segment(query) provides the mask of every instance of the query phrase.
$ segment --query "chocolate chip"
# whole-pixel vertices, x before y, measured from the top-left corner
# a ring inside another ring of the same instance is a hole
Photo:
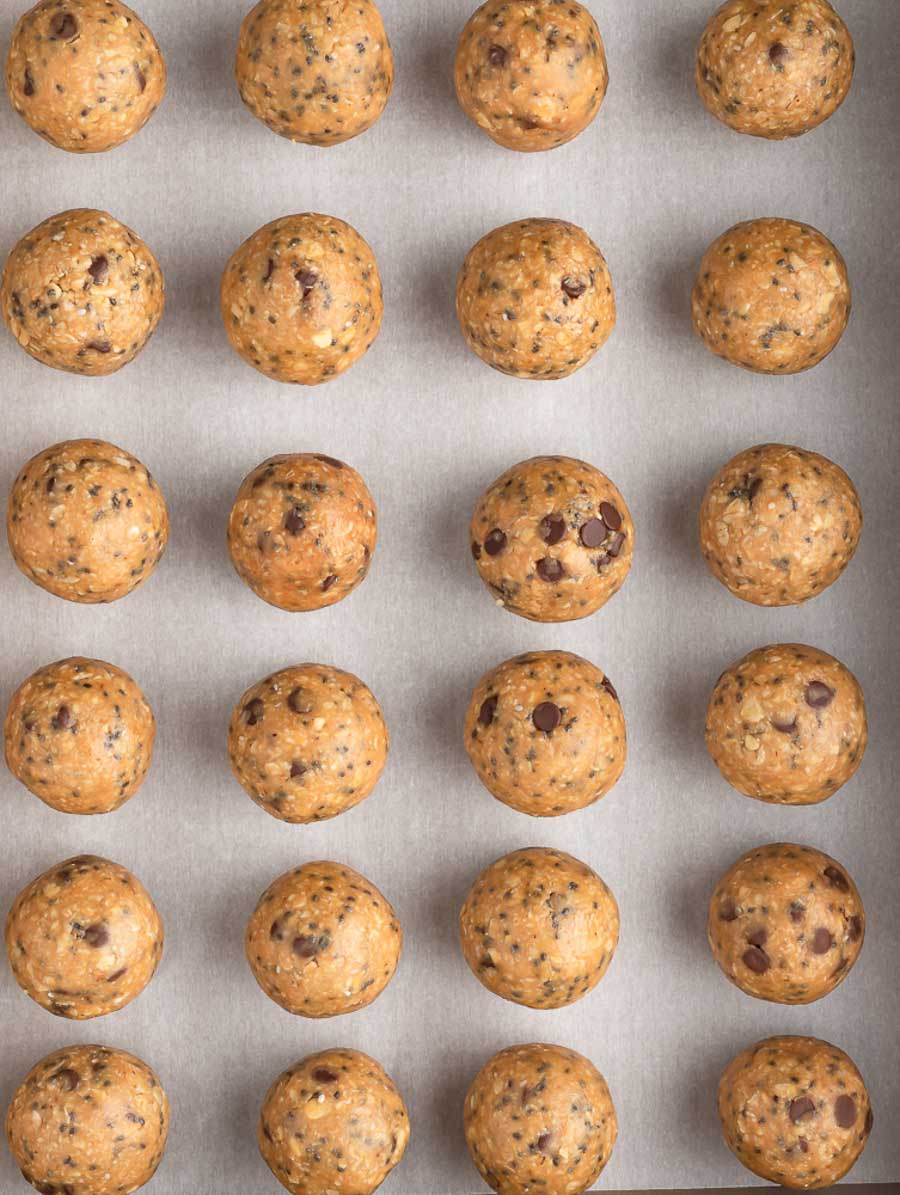
[[[835,1102],[834,1109],[835,1121],[840,1128],[847,1129],[852,1128],[857,1119],[857,1110],[856,1103],[853,1097],[844,1094],[839,1096]]]
[[[560,724],[562,715],[558,706],[550,702],[543,702],[533,710],[532,720],[537,729],[549,735]]]
[[[742,959],[745,965],[752,971],[757,974],[763,974],[769,969],[770,965],[769,959],[763,950],[755,946],[751,946],[743,954]]]
[[[571,276],[567,276],[562,279],[561,287],[564,293],[571,299],[577,299],[581,297],[587,289],[587,283],[581,279]]]
[[[798,901],[793,901],[790,907],[789,913],[791,921],[796,924],[800,923],[805,918],[805,908],[802,903]]]
[[[498,696],[490,696],[482,704],[479,712],[478,719],[479,723],[485,726],[489,726],[493,721],[498,702]]]
[[[557,515],[547,515],[541,521],[538,527],[538,533],[543,542],[549,546],[553,546],[562,540],[566,531],[566,524],[563,518]]]
[[[478,561],[481,556],[481,546],[478,542],[473,541],[471,545],[471,550],[474,560]]]
[[[748,476],[747,483],[747,493],[748,499],[751,505],[763,484],[762,479],[758,477],[751,480]]]
[[[734,922],[738,916],[738,911],[734,901],[728,899],[720,906],[719,913],[719,919],[724,922],[729,923]]]
[[[793,1124],[797,1124],[803,1118],[815,1113],[816,1107],[814,1100],[807,1096],[803,1096],[791,1101],[788,1108],[788,1114],[790,1119]]]
[[[69,709],[66,705],[61,705],[54,716],[51,720],[51,725],[54,730],[64,730],[71,724],[71,713]]]
[[[109,943],[109,933],[106,927],[101,923],[96,923],[86,927],[82,935],[84,941],[90,946],[94,948],[100,948]]]
[[[297,508],[292,508],[285,514],[283,522],[283,529],[293,536],[298,536],[306,527],[305,521]]]
[[[826,954],[834,945],[831,933],[825,927],[819,927],[815,932],[811,941],[811,949],[813,953],[819,955]]]
[[[305,300],[312,292],[318,281],[318,276],[312,271],[305,269],[300,269],[294,275],[296,280],[300,285],[302,292],[302,299]]]
[[[71,1068],[65,1067],[54,1074],[53,1078],[62,1086],[64,1090],[73,1091],[77,1089],[80,1083],[80,1078],[76,1071]]]
[[[305,935],[296,937],[293,941],[292,948],[294,954],[303,959],[309,959],[315,957],[319,950],[319,943],[317,937]]]
[[[244,715],[246,723],[251,726],[256,725],[262,717],[264,712],[264,704],[261,698],[256,697],[252,699],[244,708]]]
[[[874,1115],[871,1106],[867,1110],[864,1125],[864,1130],[866,1134],[870,1133],[873,1127],[874,1121]]]
[[[792,722],[786,722],[772,721],[773,728],[780,733],[787,735],[794,735],[798,729],[798,725],[795,718]]]
[[[108,278],[109,266],[108,259],[104,254],[93,259],[88,269],[88,272],[95,283],[101,284]]]
[[[782,42],[774,42],[769,49],[769,56],[771,61],[776,64],[784,61],[789,55],[789,50]]]
[[[35,86],[33,77],[30,70],[26,68],[23,81],[23,92],[24,96],[29,98],[35,95]]]
[[[766,944],[768,936],[766,929],[760,928],[747,935],[747,942],[751,945],[761,948]]]
[[[850,890],[849,881],[842,871],[832,865],[828,865],[824,870],[824,875],[828,878],[830,885],[840,891],[847,892]]]
[[[625,540],[625,536],[623,532],[619,532],[614,535],[607,548],[607,555],[611,558],[618,558]]]
[[[810,707],[818,709],[827,707],[831,702],[835,695],[835,691],[821,681],[813,681],[807,687],[805,697],[806,702]]]
[[[859,915],[855,915],[850,918],[848,928],[848,937],[851,942],[856,942],[862,937],[863,929],[862,919]]]
[[[303,700],[303,689],[297,686],[289,695],[287,699],[288,708],[293,712],[297,714],[307,714],[311,712],[311,705]]]
[[[554,583],[558,581],[566,574],[562,563],[558,560],[553,558],[545,557],[537,562],[536,569],[539,577],[544,581],[550,583]]]
[[[128,971],[128,967],[122,967],[107,977],[105,982],[108,984],[114,983],[121,979]]]
[[[320,454],[315,454],[315,459],[327,464],[337,469],[343,469],[344,465],[343,462],[331,456]]]
[[[491,65],[496,68],[501,68],[505,66],[508,60],[508,51],[502,46],[493,43],[488,50],[488,59]]]
[[[322,592],[328,592],[334,585],[338,579],[337,575],[333,574],[329,574],[322,582],[321,587]]]
[[[605,690],[614,700],[619,701],[619,696],[614,686],[608,677],[604,676],[601,682],[601,685]]]
[[[489,556],[494,557],[500,554],[507,547],[507,536],[502,530],[495,528],[489,532],[484,542],[484,548]]]
[[[579,533],[582,544],[589,549],[598,548],[604,541],[608,533],[607,527],[602,519],[592,518],[582,526]]]
[[[307,766],[303,763],[299,761],[293,761],[291,765],[290,774],[290,778],[296,778],[305,774],[308,770]]]
[[[51,20],[49,27],[49,35],[52,40],[70,40],[76,36],[78,31],[78,25],[74,16],[67,12],[56,12]]]
[[[543,1153],[548,1149],[552,1139],[552,1133],[546,1132],[537,1137],[536,1146],[537,1151]]]
[[[808,1143],[805,1139],[801,1138],[798,1141],[798,1146],[802,1154],[808,1153],[809,1147]]]
[[[325,1067],[317,1067],[312,1072],[312,1077],[316,1082],[328,1084],[336,1083],[339,1077],[337,1073]]]
[[[107,340],[94,340],[96,341],[91,341],[86,345],[86,349],[95,351],[101,354],[108,354],[111,350],[111,343]]]
[[[135,63],[134,68],[135,77],[139,88],[140,93],[142,93],[146,90],[147,82],[145,75],[139,64]]]
[[[274,259],[268,258],[266,273],[262,277],[262,283],[269,281],[273,274],[275,266]]]
[[[600,515],[603,521],[610,530],[615,532],[620,529],[622,522],[622,517],[619,511],[611,504],[607,502],[603,502],[600,506]]]

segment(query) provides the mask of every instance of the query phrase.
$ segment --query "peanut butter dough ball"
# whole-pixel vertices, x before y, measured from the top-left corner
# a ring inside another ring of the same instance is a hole
[[[827,799],[852,777],[861,763],[867,742],[867,724],[863,693],[855,677],[845,666],[827,653],[806,645],[788,644],[763,647],[747,654],[721,674],[711,696],[706,716],[706,745],[722,776],[742,794],[770,803],[792,805],[817,804]]]
[[[501,373],[525,379],[555,380],[567,377],[585,365],[604,344],[615,327],[616,313],[611,276],[601,251],[581,228],[557,219],[524,219],[494,230],[481,239],[467,255],[458,278],[455,306],[461,329],[473,353]]]
[[[145,1062],[125,1051],[98,1045],[75,1045],[51,1053],[33,1067],[14,1094],[7,1114],[6,1129],[10,1149],[26,1180],[40,1193],[63,1195],[127,1195],[150,1181],[163,1157],[169,1126],[169,1102],[156,1074]]]
[[[833,858],[813,848],[787,843],[776,843],[757,848],[741,857],[720,879],[711,898],[708,917],[708,936],[713,956],[727,978],[748,995],[782,1004],[807,1004],[827,996],[848,974],[859,954],[865,933],[865,915],[860,895],[846,870]]]
[[[35,584],[60,598],[83,603],[110,603],[128,594],[150,576],[164,553],[169,536],[169,515],[163,495],[149,471],[138,459],[115,445],[99,440],[85,439],[62,442],[47,448],[28,461],[13,484],[7,504],[7,537],[16,566]]]
[[[135,876],[118,864],[93,855],[81,855],[58,864],[28,884],[18,895],[6,919],[5,937],[7,954],[14,977],[23,991],[42,1007],[58,1016],[79,1020],[97,1017],[119,1010],[140,994],[154,976],[162,955],[164,940],[163,923],[149,894]]]
[[[703,258],[692,296],[693,323],[696,333],[711,353],[747,370],[764,374],[795,374],[813,368],[835,348],[846,328],[851,310],[851,290],[845,263],[835,246],[815,228],[786,219],[764,218],[737,224],[713,242]]]
[[[465,1137],[474,1162],[486,1184],[500,1195],[515,1195],[538,1190],[548,1195],[579,1195],[591,1187],[609,1161],[617,1137],[617,1119],[609,1089],[601,1073],[586,1057],[561,1046],[545,1044],[514,1045],[494,1055],[479,1072],[466,1095],[464,1114]]]
[[[371,1195],[403,1157],[411,1133],[407,1109],[397,1087],[378,1062],[356,1050],[340,1048],[322,1051],[304,1058],[279,1076],[268,1092],[263,1105],[258,1130],[258,1145],[265,1161],[281,1184],[296,1195]]]
[[[493,482],[483,494],[473,514],[470,529],[471,550],[480,575],[498,605],[533,621],[560,622],[586,617],[602,607],[621,588],[631,568],[634,543],[634,524],[622,495],[608,477],[589,464],[569,457],[543,456],[517,463]]]
[[[304,823],[330,819],[356,806],[371,794],[384,768],[389,748],[389,734],[379,704],[367,686],[354,675],[325,665],[303,663],[274,673],[247,690],[233,711],[229,729],[228,747],[233,773],[252,800],[274,817],[287,822]]]
[[[367,575],[377,538],[377,512],[372,496],[360,474],[337,459],[315,453],[273,456],[261,464],[244,479],[231,512],[228,527],[228,544],[232,562],[241,579],[263,600],[291,612],[315,610],[335,604],[350,594]]]
[[[20,240],[7,259],[0,285],[0,307],[5,323],[22,348],[34,359],[59,370],[83,375],[98,376],[113,374],[135,358],[156,328],[164,309],[165,293],[163,274],[151,250],[132,230],[101,210],[75,209],[50,217]]]
[[[481,677],[472,695],[465,719],[464,743],[479,778],[496,799],[516,810],[540,817],[558,816],[588,806],[610,792],[622,774],[626,760],[625,718],[614,686],[600,669],[575,654],[559,651],[525,653],[505,662]]]
[[[314,386],[341,375],[366,353],[379,333],[383,312],[382,286],[373,250],[355,229],[343,221],[327,215],[305,214],[282,217],[258,230],[237,249],[227,264],[221,286],[221,309],[227,335],[235,352],[247,363],[275,381]]]
[[[858,494],[850,478],[840,467],[821,455],[788,445],[764,444],[739,453],[711,480],[702,503],[699,520],[701,549],[711,573],[737,597],[760,606],[783,606],[799,604],[819,594],[838,579],[854,555],[861,535],[863,516]]]
[[[7,88],[12,105],[34,131],[56,147],[75,153],[103,152],[124,143],[143,127],[161,103],[166,89],[166,64],[152,33],[134,11],[118,0],[41,0],[20,18],[13,32],[6,68]]]
[[[774,140],[798,136],[817,127],[834,114],[849,92],[855,64],[854,45],[849,31],[828,0],[728,0],[718,8],[707,25],[699,47],[695,77],[700,98],[711,113],[735,131]]]
[[[719,1084],[718,1105],[725,1142],[745,1168],[760,1177],[785,1187],[804,1190],[829,1187],[849,1172],[864,1148],[874,1122],[871,1105],[863,1079],[853,1061],[841,1050],[827,1042],[810,1037],[784,1036],[767,1038],[739,1054],[726,1069]]]
[[[349,140],[368,130],[381,117],[392,91],[394,72],[392,49],[379,11],[373,0],[260,0],[243,20],[234,70],[241,97],[252,114],[281,136],[297,142],[326,147]]]
[[[488,0],[471,16],[460,38],[455,59],[455,84],[458,100],[466,115],[496,142],[509,149],[527,152],[551,149],[571,141],[588,127],[598,113],[608,86],[608,69],[600,30],[588,9],[576,2],[561,4],[553,0]]]

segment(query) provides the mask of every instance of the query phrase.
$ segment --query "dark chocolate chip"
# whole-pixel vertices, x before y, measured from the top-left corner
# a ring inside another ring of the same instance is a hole
[[[742,959],[745,965],[752,971],[757,974],[763,974],[769,969],[770,965],[769,959],[763,950],[755,946],[751,946],[743,954]]]
[[[814,1100],[807,1096],[803,1096],[791,1101],[788,1108],[788,1114],[792,1123],[796,1124],[805,1117],[815,1113],[816,1107]]]
[[[587,283],[581,279],[571,276],[567,276],[562,279],[561,287],[564,293],[571,299],[577,299],[581,297],[587,289]]]
[[[806,702],[810,707],[818,709],[827,707],[831,702],[835,695],[835,691],[821,681],[813,681],[807,687],[805,697]]]
[[[308,770],[307,766],[303,763],[299,761],[293,761],[291,765],[290,774],[290,778],[297,778],[305,774]]]
[[[820,955],[825,954],[832,949],[834,944],[832,936],[827,928],[819,927],[815,932],[811,940],[811,949],[814,954]]]
[[[319,950],[319,942],[317,938],[313,936],[304,935],[296,937],[293,941],[292,948],[294,954],[303,959],[309,959],[315,957]]]
[[[502,530],[495,528],[489,532],[484,542],[484,549],[489,556],[494,557],[500,554],[507,547],[507,536]]]
[[[761,477],[754,478],[751,480],[748,476],[747,483],[747,493],[748,499],[751,505],[763,484]]]
[[[64,730],[71,724],[71,713],[69,709],[66,705],[61,705],[54,716],[51,720],[51,725],[54,730]]]
[[[544,581],[548,583],[554,583],[558,581],[566,574],[562,564],[559,560],[549,557],[545,557],[537,562],[536,569],[539,577]]]
[[[795,717],[794,721],[788,722],[771,721],[773,728],[780,733],[787,735],[794,735],[798,729],[798,725]]]
[[[791,921],[796,924],[800,923],[805,918],[805,908],[802,903],[798,901],[793,901],[790,907],[789,913]]]
[[[473,541],[471,545],[471,550],[474,560],[478,561],[481,556],[481,546],[478,542]]]
[[[608,676],[604,676],[601,682],[601,685],[605,690],[614,700],[619,701],[619,696],[613,684]]]
[[[334,457],[322,454],[315,454],[315,459],[332,466],[337,469],[343,469],[344,465],[343,462]]]
[[[488,51],[488,59],[491,65],[496,68],[501,68],[505,66],[508,60],[508,52],[504,47],[497,44],[492,44]]]
[[[111,343],[107,340],[95,340],[89,342],[86,346],[87,350],[92,350],[101,354],[108,354],[111,350]]]
[[[244,715],[246,723],[252,726],[257,724],[263,716],[264,706],[262,699],[257,697],[252,699],[244,708]]]
[[[843,1093],[835,1100],[834,1111],[835,1121],[840,1128],[847,1129],[852,1128],[857,1119],[857,1106],[854,1098]]]
[[[306,299],[312,292],[318,281],[318,276],[312,271],[305,269],[300,269],[295,274],[295,279],[300,285],[302,292],[302,299]]]
[[[339,1077],[337,1073],[325,1067],[317,1067],[312,1072],[312,1077],[316,1082],[328,1084],[336,1083]]]
[[[598,548],[604,541],[608,533],[607,527],[605,523],[602,519],[592,518],[582,526],[579,533],[582,544],[589,549]]]
[[[71,40],[78,34],[78,25],[76,19],[70,12],[58,11],[51,19],[49,27],[49,35],[52,40]]]
[[[871,1106],[867,1110],[864,1125],[864,1130],[866,1134],[870,1133],[873,1127],[874,1121],[874,1115]]]
[[[562,540],[566,531],[566,524],[563,518],[557,515],[547,515],[541,521],[538,527],[538,533],[543,542],[549,546],[553,546]]]
[[[146,90],[147,82],[144,72],[139,65],[140,64],[134,63],[134,69],[135,77],[137,81],[140,93],[142,93]]]
[[[538,1152],[546,1152],[552,1140],[552,1134],[549,1132],[545,1132],[538,1137],[536,1143],[536,1148]]]
[[[774,42],[769,49],[769,56],[771,61],[776,64],[784,61],[789,55],[789,50],[782,42]]]
[[[23,81],[23,92],[24,96],[29,98],[34,96],[35,92],[35,86],[33,77],[30,70],[26,68]]]
[[[625,540],[625,536],[623,532],[619,532],[614,535],[607,548],[607,555],[611,558],[618,558]]]
[[[862,919],[859,915],[855,915],[850,918],[848,928],[848,937],[851,942],[856,942],[862,937],[863,929]]]
[[[65,1067],[54,1074],[53,1078],[66,1090],[73,1091],[77,1089],[80,1082],[80,1078],[76,1071],[71,1068]]]
[[[719,913],[719,919],[724,922],[729,923],[734,922],[738,916],[738,911],[734,901],[728,899],[720,906]]]
[[[311,712],[310,707],[303,700],[303,690],[298,686],[288,695],[287,704],[290,710],[297,714],[303,714]]]
[[[833,865],[829,865],[824,870],[824,874],[828,879],[832,887],[844,892],[848,892],[850,888],[849,881],[842,871]]]
[[[262,283],[269,281],[273,274],[275,266],[274,259],[268,258],[266,273],[262,277]]]
[[[108,278],[109,267],[108,258],[104,255],[100,255],[92,260],[91,264],[88,268],[88,272],[95,283],[101,284]]]
[[[560,724],[562,715],[558,706],[550,702],[544,702],[537,706],[533,712],[532,719],[535,726],[539,731],[549,734]]]
[[[101,923],[95,923],[85,928],[82,936],[85,942],[90,946],[94,948],[100,948],[109,943],[109,933],[105,925]]]
[[[334,585],[338,579],[337,575],[333,574],[329,574],[322,582],[321,587],[322,592],[328,592]]]
[[[300,512],[297,508],[292,508],[284,515],[283,526],[285,531],[292,536],[298,536],[306,527],[305,521]]]
[[[760,928],[747,935],[747,941],[751,946],[755,946],[761,948],[765,946],[768,936],[766,929]]]
[[[806,1154],[809,1150],[809,1144],[805,1139],[801,1138],[798,1141],[798,1146],[802,1154]]]
[[[622,517],[619,511],[611,504],[607,502],[603,502],[600,506],[600,514],[603,521],[611,531],[618,531],[621,527],[622,521]]]
[[[479,723],[485,726],[489,725],[493,722],[498,702],[498,696],[489,696],[482,704],[479,712],[478,719]]]

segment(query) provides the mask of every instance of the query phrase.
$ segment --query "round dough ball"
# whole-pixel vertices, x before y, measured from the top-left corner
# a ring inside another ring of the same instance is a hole
[[[709,20],[699,46],[695,76],[700,99],[714,116],[737,132],[775,140],[798,136],[815,128],[832,116],[847,96],[853,78],[855,55],[851,34],[828,0],[802,0],[786,5],[783,0],[756,0],[751,6],[744,0],[726,0]]]
[[[359,472],[334,458],[317,454],[276,455],[263,462],[244,479],[233,506],[228,525],[228,545],[233,565],[241,578],[260,598],[279,608],[293,612],[315,610],[336,604],[351,593],[367,575],[377,538],[377,512],[372,496]]]
[[[93,855],[80,855],[58,864],[28,884],[18,895],[6,919],[5,937],[7,954],[14,977],[23,991],[42,1007],[58,1016],[79,1020],[98,1017],[120,1009],[139,996],[155,974],[163,952],[164,934],[161,918],[148,892],[134,875],[118,864]]]
[[[699,520],[701,549],[711,573],[736,596],[761,607],[797,605],[819,594],[839,578],[856,551],[864,521],[858,493],[849,477],[840,467],[821,455],[788,445],[766,444],[743,451],[723,467],[710,482],[702,503]]]
[[[315,386],[339,376],[368,351],[378,334],[383,314],[382,286],[373,250],[352,226],[334,217],[316,214],[285,216],[261,228],[238,248],[227,264],[221,286],[221,312],[232,348],[244,361],[275,381]]]
[[[166,90],[166,64],[152,33],[134,11],[118,0],[41,0],[16,23],[7,60],[6,81],[11,104],[34,131],[56,147],[75,153],[100,153],[122,144],[139,131],[160,106]]]
[[[340,1048],[322,1051],[304,1058],[282,1074],[271,1087],[263,1104],[258,1131],[258,1145],[265,1161],[281,1184],[295,1195],[371,1195],[403,1157],[410,1135],[408,1112],[397,1087],[378,1062],[356,1050]]]
[[[47,448],[28,461],[15,480],[7,503],[7,539],[16,565],[34,584],[59,597],[82,603],[110,603],[128,594],[150,576],[166,549],[170,525],[166,501],[151,474],[137,458],[107,441],[82,439],[62,442]]]
[[[718,680],[709,701],[706,719],[706,746],[724,778],[741,793],[765,802],[792,805],[818,804],[831,796],[852,777],[861,763],[867,742],[867,719],[862,691],[855,677],[843,664],[823,651],[805,645],[785,644],[755,649],[727,669]]]
[[[241,98],[252,114],[276,133],[292,141],[325,147],[349,140],[371,128],[382,115],[392,91],[394,75],[393,53],[379,10],[372,0],[260,0],[242,22],[234,70]]]
[[[571,141],[589,126],[599,111],[608,87],[608,71],[602,35],[590,11],[575,1],[562,5],[552,0],[487,0],[470,18],[460,38],[455,58],[455,84],[458,100],[465,114],[497,143],[509,149],[527,152],[548,150]]]
[[[559,651],[525,653],[505,662],[481,677],[472,695],[465,718],[464,743],[480,780],[496,799],[516,810],[540,817],[558,816],[591,805],[609,792],[622,774],[626,760],[626,735],[624,715],[614,686],[600,669],[575,654]]]
[[[619,939],[619,912],[614,896],[597,873],[569,854],[544,847],[515,851],[490,864],[476,879],[459,914],[461,951],[474,975],[487,989],[506,1000],[535,1009],[560,1008],[576,1002],[596,986],[608,969]]]
[[[229,728],[228,747],[233,773],[252,800],[274,817],[287,822],[306,823],[330,819],[356,806],[371,794],[384,768],[389,748],[389,734],[379,704],[367,686],[353,674],[325,665],[301,664],[281,670],[248,689],[234,708]]]
[[[824,359],[837,345],[847,326],[851,309],[851,290],[845,262],[835,246],[821,233],[807,225],[780,218],[764,218],[737,224],[714,241],[704,256],[691,298],[695,331],[709,351],[735,365],[762,374],[795,374],[808,370]]]
[[[521,1195],[526,1191],[539,1190],[546,1195],[577,1195],[591,1187],[610,1159],[617,1135],[617,1118],[606,1079],[586,1057],[559,1045],[531,1044],[510,1047],[494,1055],[479,1071],[465,1098],[464,1125],[466,1140],[474,1162],[485,1182],[500,1195]]]
[[[859,954],[865,933],[865,913],[858,890],[841,863],[814,848],[787,843],[777,843],[760,847],[744,855],[720,879],[711,898],[708,917],[708,937],[715,960],[728,979],[748,995],[782,1004],[807,1004],[827,996],[848,974]]]
[[[32,1068],[12,1097],[5,1127],[11,1152],[26,1181],[42,1193],[61,1195],[119,1195],[139,1189],[152,1178],[163,1156],[169,1127],[169,1102],[157,1076],[147,1064],[128,1052],[99,1045],[76,1045],[49,1054]],[[77,1126],[61,1133],[60,1125]]]
[[[288,1012],[310,1018],[323,1018],[349,1013],[370,1005],[384,990],[396,970],[402,947],[402,930],[392,907],[375,885],[349,867],[326,861],[306,864],[279,877],[264,891],[248,924],[245,941],[247,959],[259,985],[270,998]]]
[[[604,344],[615,327],[616,310],[610,274],[602,253],[583,229],[561,220],[532,218],[518,221],[491,231],[474,246],[463,263],[457,283],[456,312],[464,335],[472,351],[495,370],[523,379],[555,380],[567,377],[585,365]]]
[[[116,372],[136,357],[158,325],[166,301],[163,274],[151,250],[132,230],[101,210],[75,209],[50,217],[20,240],[7,259],[0,285],[0,307],[5,323],[22,348],[36,360],[59,370],[83,375],[102,376]]]
[[[479,573],[500,606],[533,621],[560,622],[583,618],[597,611],[622,587],[631,567],[634,544],[634,523],[620,491],[601,471],[582,461],[560,456],[540,456],[516,464],[494,481],[483,494],[473,514],[470,528],[471,548]]]
[[[831,1186],[849,1172],[864,1148],[873,1124],[872,1108],[864,1082],[855,1064],[842,1050],[820,1039],[797,1036],[770,1037],[743,1051],[728,1065],[719,1083],[718,1106],[725,1142],[742,1164],[755,1175],[792,1189],[817,1189]]]

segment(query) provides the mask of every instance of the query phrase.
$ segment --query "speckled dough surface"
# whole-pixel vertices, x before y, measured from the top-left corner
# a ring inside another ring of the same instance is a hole
[[[332,1048],[306,1057],[279,1076],[264,1099],[257,1137],[262,1156],[280,1183],[295,1195],[371,1195],[403,1157],[410,1135],[409,1117],[399,1090],[378,1062],[357,1050]]]
[[[460,38],[455,59],[455,84],[457,96],[466,115],[500,145],[525,152],[551,149],[572,140],[595,119],[608,87],[608,70],[600,28],[587,8],[573,0],[488,0],[470,18]]]
[[[851,290],[845,263],[835,246],[821,233],[807,225],[781,218],[764,218],[737,224],[714,241],[704,256],[692,296],[693,326],[708,351],[744,369],[765,374],[793,374],[808,370],[823,360],[836,346],[845,331],[851,311]]]
[[[849,30],[827,0],[726,0],[710,19],[699,46],[695,78],[700,98],[711,113],[735,131],[775,140],[804,134],[830,118],[845,99],[852,83],[855,59],[853,43]]]
[[[481,577],[500,606],[526,618],[543,622],[560,622],[586,617],[602,607],[622,587],[631,567],[634,545],[634,524],[621,493],[605,475],[588,463],[568,457],[540,456],[516,464],[489,485],[473,513],[470,529],[471,550]]]
[[[465,1136],[472,1158],[484,1181],[499,1195],[522,1195],[527,1192],[542,1192],[546,1195],[577,1195],[591,1187],[610,1159],[617,1135],[616,1113],[605,1078],[589,1060],[573,1050],[552,1044],[515,1045],[494,1055],[479,1072],[466,1095],[464,1117]]]
[[[354,228],[333,216],[314,214],[284,216],[260,229],[235,251],[226,268],[221,285],[221,310],[229,341],[242,359],[275,381],[308,385],[321,384],[343,373],[369,349],[380,329],[383,312],[381,279],[372,249]]]
[[[150,576],[166,549],[170,527],[167,506],[158,485],[144,465],[132,455],[110,443],[98,440],[73,440],[50,446],[28,461],[15,480],[7,503],[7,537],[16,565],[32,582],[56,596],[82,603],[110,602],[125,596]]]
[[[158,324],[164,308],[165,294],[163,274],[151,250],[133,231],[107,213],[91,209],[73,209],[48,218],[19,241],[7,258],[0,286],[0,309],[5,323],[21,347],[36,360],[59,370],[90,376],[110,375],[126,365],[140,352]]]
[[[7,90],[13,107],[37,134],[59,148],[77,153],[101,152],[116,147],[139,131],[160,105],[166,90],[166,69],[164,59],[150,30],[131,9],[118,0],[42,0],[20,18],[13,32],[6,67]]]
[[[489,232],[471,249],[462,266],[457,283],[456,312],[468,345],[484,362],[505,374],[525,379],[550,380],[565,378],[585,365],[608,339],[615,325],[616,310],[611,277],[602,253],[583,229],[560,220],[536,218],[517,221]]]
[[[394,72],[392,49],[379,11],[373,0],[260,0],[242,22],[234,72],[241,97],[251,112],[275,132],[290,140],[327,147],[350,139],[369,129],[381,116],[392,91]]]
[[[36,1064],[13,1095],[5,1127],[11,1151],[27,1182],[46,1195],[128,1195],[151,1180],[163,1156],[169,1125],[169,1103],[157,1076],[145,1062],[124,1051],[97,1045],[77,1045],[55,1051]]]
[[[757,848],[741,857],[720,879],[711,898],[708,915],[708,936],[713,956],[725,975],[748,995],[783,1004],[807,1004],[826,996],[846,977],[859,955],[865,932],[865,915],[859,892],[845,868],[833,858],[813,848],[787,843],[776,843]]]
[[[256,980],[267,995],[288,1012],[307,1017],[322,1018],[352,1012],[371,1004],[384,990],[396,970],[402,946],[402,930],[393,909],[375,885],[347,866],[327,861],[306,864],[277,878],[261,897],[247,927],[245,943],[247,958]]]
[[[871,1103],[861,1075],[851,1059],[837,1047],[812,1037],[784,1036],[765,1039],[738,1055],[726,1069],[719,1084],[718,1105],[725,1142],[747,1169],[766,1180],[795,1189],[816,1189],[831,1186],[849,1172],[866,1144],[873,1122]]]
[[[822,592],[837,580],[851,560],[859,542],[863,520],[859,496],[850,478],[840,467],[821,455],[788,445],[764,444],[737,454],[710,482],[701,507],[699,525],[701,550],[712,574],[738,598],[762,606],[784,606],[802,603]]]
[[[827,653],[806,645],[786,644],[755,649],[730,667],[721,675],[711,695],[706,718],[706,745],[724,778],[743,794],[766,802],[793,805],[815,804],[827,799],[852,777],[861,763],[867,742],[866,710],[861,688],[851,671]]]

